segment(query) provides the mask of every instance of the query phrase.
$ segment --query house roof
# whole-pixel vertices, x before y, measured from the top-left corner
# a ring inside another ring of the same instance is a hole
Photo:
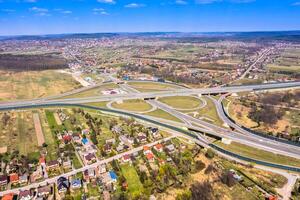
[[[9,193],[9,194],[4,195],[1,200],[13,200],[14,193],[13,195],[13,193]]]
[[[163,147],[163,145],[159,143],[160,144],[156,144],[155,147],[157,149],[162,149]]]
[[[39,163],[41,164],[45,163],[45,157],[43,156],[42,155],[39,159]]]
[[[31,194],[30,190],[23,190],[25,191],[20,191],[19,196],[19,198],[30,196],[31,196]]]
[[[10,176],[10,182],[20,181],[19,180],[19,175],[15,173],[11,174],[10,174],[9,178]]]
[[[83,138],[82,141],[83,144],[87,144],[89,142],[87,138]]]
[[[58,164],[60,163],[56,160],[51,160],[53,161],[50,161],[46,164],[49,166],[59,165]]]
[[[124,156],[123,154],[123,159],[126,160],[130,159],[130,155],[129,154],[125,154]]]
[[[150,147],[146,146],[145,147],[144,145],[143,150],[146,151],[150,150]]]
[[[95,158],[96,158],[94,154],[90,153],[86,155],[85,158],[85,159],[89,161]]]
[[[154,158],[154,155],[151,153],[150,153],[146,155],[147,159],[150,160]]]
[[[51,192],[51,188],[48,186],[42,186],[44,187],[39,187],[38,189],[38,193],[50,193]]]
[[[7,182],[7,178],[9,178],[5,175],[1,175],[0,178],[0,182]]]

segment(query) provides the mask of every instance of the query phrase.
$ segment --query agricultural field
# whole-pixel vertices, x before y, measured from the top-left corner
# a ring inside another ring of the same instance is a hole
[[[71,75],[70,75],[52,70],[48,70],[44,71],[22,71],[18,72],[0,71],[0,101],[8,100],[25,99],[38,98],[50,96],[60,94],[81,87],[79,83],[74,80]]]
[[[243,156],[249,157],[255,159],[269,162],[274,163],[298,167],[300,164],[300,160],[295,158],[290,157],[272,153],[252,147],[238,143],[234,142],[228,145],[217,141],[216,145],[224,149]]]
[[[176,96],[172,97],[164,97],[159,99],[159,101],[168,105],[174,108],[174,109],[183,110],[189,110],[196,109],[200,106],[202,105],[202,101],[199,99],[195,97],[189,96]]]
[[[0,147],[1,151],[0,153],[4,153],[6,152],[11,153],[17,150],[20,155],[31,156],[35,156],[39,151],[35,129],[34,127],[33,116],[31,111],[26,111],[22,112],[12,112],[0,113],[1,122],[0,123],[0,130],[1,128],[0,134],[1,142]]]
[[[140,100],[136,99],[138,100],[125,100],[121,103],[117,103],[117,102],[112,103],[112,107],[118,109],[130,111],[137,112],[145,112],[151,110],[152,106],[144,101],[145,100]]]
[[[275,60],[274,63],[270,63],[267,67],[271,72],[275,72],[284,73],[284,72],[291,73],[300,73],[300,48],[288,48],[284,50],[283,51]]]

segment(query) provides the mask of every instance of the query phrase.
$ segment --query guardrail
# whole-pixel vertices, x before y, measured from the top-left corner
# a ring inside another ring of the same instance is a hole
[[[190,132],[170,125],[166,124],[150,119],[144,117],[139,115],[134,114],[116,110],[113,110],[105,108],[101,108],[87,105],[77,104],[42,104],[40,105],[36,105],[18,106],[7,108],[0,108],[0,111],[10,110],[17,109],[30,109],[34,108],[51,107],[79,107],[89,109],[97,110],[99,111],[113,113],[127,116],[136,118],[145,121],[176,131],[180,132],[189,136],[195,139],[198,139],[198,136],[195,135]],[[239,155],[229,151],[223,149],[213,144],[209,144],[210,147],[222,153],[248,162],[252,162],[261,165],[269,167],[272,167],[296,172],[300,172],[300,168],[288,166],[277,164],[270,163],[250,158]]]
[[[237,124],[227,113],[224,108],[223,102],[221,102],[222,109],[226,117],[233,123],[240,127],[246,131],[247,131],[258,136],[273,140],[279,142],[288,144],[293,145],[299,147],[300,147],[300,142],[296,142],[288,140],[273,136],[265,134],[265,133],[258,132],[250,129],[244,126]]]
[[[292,171],[296,172],[300,172],[300,168],[296,167],[293,167],[279,164],[271,163],[255,159],[246,157],[244,156],[239,155],[235,153],[225,150],[224,149],[217,146],[213,144],[209,144],[209,146],[217,151],[218,151],[225,154],[230,156],[233,157],[237,158],[241,160],[254,163],[265,166],[269,167],[276,168],[284,170]]]

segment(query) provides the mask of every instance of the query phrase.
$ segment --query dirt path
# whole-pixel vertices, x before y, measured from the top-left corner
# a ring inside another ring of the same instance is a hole
[[[44,134],[43,133],[41,124],[40,120],[39,115],[38,113],[33,113],[33,117],[34,125],[36,133],[37,138],[38,146],[42,146],[45,142]]]
[[[58,113],[54,112],[56,113],[53,113],[55,120],[57,124],[58,125],[62,125],[62,123],[58,115]]]

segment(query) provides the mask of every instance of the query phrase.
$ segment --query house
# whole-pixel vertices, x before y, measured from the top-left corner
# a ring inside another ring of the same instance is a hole
[[[112,171],[108,171],[110,172],[107,172],[101,175],[100,177],[102,181],[102,183],[106,185],[111,184],[117,182],[117,175]]]
[[[3,200],[13,200],[14,196],[14,194],[12,193],[10,193],[5,195],[0,199]]]
[[[123,154],[122,161],[125,163],[131,161],[131,158],[129,154],[125,154],[124,156]]]
[[[111,144],[105,144],[104,147],[103,147],[105,152],[107,153],[111,153],[112,149],[112,148]]]
[[[175,150],[175,148],[173,144],[168,145],[166,146],[166,150],[170,153],[173,153]]]
[[[90,168],[88,169],[83,172],[84,178],[85,181],[89,182],[91,178],[92,179],[96,178],[96,173],[94,168]]]
[[[124,150],[124,145],[118,145],[116,148],[117,152],[120,152]]]
[[[67,179],[68,178],[63,177],[59,177],[61,178],[58,178],[57,183],[57,189],[59,193],[64,192],[66,192],[69,187],[69,183]]]
[[[80,144],[81,144],[81,139],[80,134],[76,133],[72,135],[72,139],[75,143]]]
[[[89,129],[85,129],[80,132],[84,135],[87,134],[89,134]]]
[[[91,153],[88,153],[88,154],[84,156],[85,163],[87,164],[91,164],[95,162],[96,162],[96,158],[95,154]]]
[[[32,182],[32,183],[36,181],[37,180],[41,179],[43,177],[43,173],[42,168],[41,166],[38,166],[36,170],[37,171],[32,172],[32,174],[30,176],[30,182]]]
[[[48,184],[47,186],[43,186],[38,188],[37,195],[39,197],[44,197],[49,195],[51,191],[51,188]]]
[[[107,165],[103,164],[98,167],[100,175],[101,174],[102,174],[106,172],[106,166]]]
[[[5,175],[1,175],[0,178],[0,187],[5,186],[7,185],[8,181],[8,177]]]
[[[70,142],[71,142],[72,138],[72,136],[70,135],[64,135],[62,139],[63,139],[64,143],[67,144]]]
[[[26,174],[23,174],[23,175],[19,177],[19,183],[22,184],[27,184],[28,182],[28,174],[24,173]]]
[[[159,143],[160,144],[156,144],[154,147],[154,149],[158,152],[163,152],[163,145]]]
[[[104,191],[103,194],[103,199],[106,200],[110,200],[111,199],[110,194],[108,191]]]
[[[146,153],[146,157],[148,161],[149,162],[154,162],[154,157],[153,153],[148,153],[147,155]]]
[[[23,190],[25,191],[20,191],[19,196],[19,198],[17,199],[22,200],[31,200],[33,197],[32,192],[29,190]]]
[[[146,143],[147,142],[147,138],[145,134],[139,134],[137,137],[137,141],[140,143]]]
[[[65,160],[67,161],[63,161],[63,165],[62,163],[64,169],[71,169],[72,167],[72,163],[70,159]]]
[[[113,138],[109,139],[107,139],[106,142],[106,144],[115,144],[116,140]]]
[[[58,168],[59,166],[59,162],[56,160],[51,160],[53,161],[49,161],[47,164],[47,170],[54,170]]]
[[[39,164],[43,166],[47,165],[46,164],[45,157],[43,156],[42,155],[39,159]]]
[[[123,133],[122,132],[122,127],[117,125],[116,125],[112,127],[112,132],[119,134]]]
[[[152,153],[152,152],[149,146],[145,146],[144,145],[143,150],[144,155],[146,155],[150,153]]]
[[[73,179],[71,182],[71,188],[73,189],[77,189],[82,187],[82,184],[80,179]]]
[[[19,175],[17,173],[13,173],[9,175],[9,179],[11,184],[15,184],[19,183]]]

